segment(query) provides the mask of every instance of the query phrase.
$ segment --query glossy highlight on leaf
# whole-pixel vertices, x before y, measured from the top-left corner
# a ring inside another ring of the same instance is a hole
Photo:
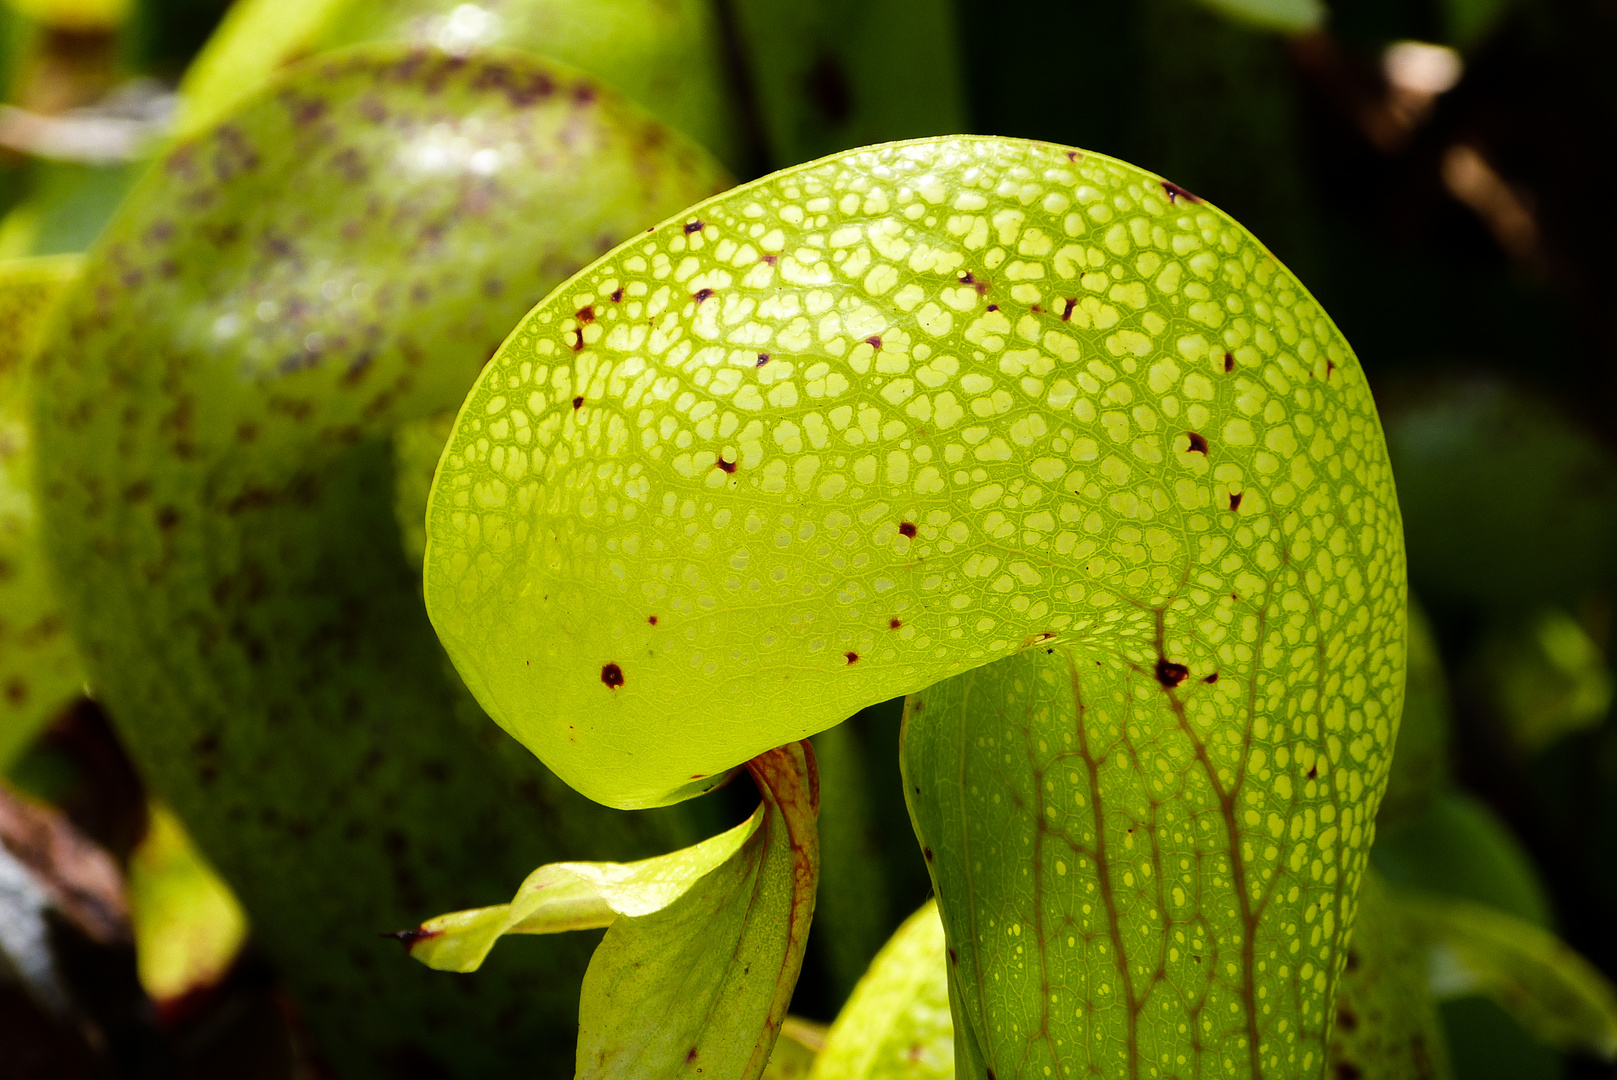
[[[1254,738],[1352,755],[1339,780],[1361,826],[1378,797],[1403,690],[1404,577],[1397,510],[1374,406],[1352,352],[1303,288],[1234,221],[1166,181],[1105,157],[1023,140],[962,137],[867,148],[775,175],[706,202],[610,254],[534,310],[486,368],[462,409],[429,503],[426,585],[429,614],[457,667],[489,713],[579,791],[615,806],[656,806],[705,790],[750,755],[836,724],[860,708],[1052,640],[1093,648],[1122,662],[1162,709],[1171,690],[1208,724],[1264,725]],[[1308,778],[1289,747],[1284,768],[1294,794]]]
[[[55,321],[34,383],[42,514],[62,591],[98,688],[134,759],[243,901],[258,939],[302,1001],[324,1055],[351,1076],[396,1076],[400,1054],[456,1076],[485,1075],[570,1057],[555,1032],[571,1029],[589,945],[557,937],[491,967],[473,1000],[427,970],[404,964],[379,932],[504,893],[534,867],[579,852],[628,861],[690,841],[680,820],[609,815],[572,794],[472,708],[432,636],[394,518],[392,435],[399,426],[453,408],[510,327],[547,290],[616,242],[727,183],[715,162],[607,89],[563,66],[497,50],[466,60],[404,46],[369,46],[304,64],[210,132],[169,152],[126,202]]]
[[[305,57],[349,45],[372,42],[408,43],[461,55],[486,47],[514,48],[570,64],[618,90],[674,129],[691,137],[734,167],[742,155],[738,111],[726,84],[720,29],[712,0],[483,0],[479,3],[437,0],[245,0],[237,4],[186,76],[180,131],[192,134],[211,124],[272,78],[281,67]]]
[[[55,595],[41,543],[32,475],[33,443],[27,363],[38,344],[48,314],[79,271],[79,260],[73,256],[16,260],[0,263],[0,770],[9,765],[60,708],[81,691],[85,681],[83,664],[69,635],[64,612]]]

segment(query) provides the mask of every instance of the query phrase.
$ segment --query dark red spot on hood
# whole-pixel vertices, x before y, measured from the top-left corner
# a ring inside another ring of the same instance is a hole
[[[683,227],[684,234],[688,235],[702,231],[705,227],[705,223],[701,219],[686,223]]]
[[[418,943],[436,938],[442,934],[441,930],[430,931],[420,928],[409,930],[383,933],[382,936],[392,938],[404,944],[407,949],[412,949]]]
[[[1205,457],[1208,453],[1208,444],[1205,438],[1197,432],[1186,432],[1189,442],[1189,452],[1201,453]]]
[[[624,678],[623,673],[619,665],[615,663],[606,663],[601,670],[601,681],[608,687],[614,690],[624,685]]]
[[[899,524],[899,532],[904,536],[914,538],[917,534],[918,530],[916,524],[906,521]]]
[[[1174,183],[1165,180],[1160,183],[1172,203],[1182,198],[1191,203],[1200,204],[1203,200],[1187,190]]]
[[[1188,666],[1170,661],[1164,657],[1158,659],[1154,670],[1156,678],[1164,687],[1173,688],[1181,684],[1189,675]]]

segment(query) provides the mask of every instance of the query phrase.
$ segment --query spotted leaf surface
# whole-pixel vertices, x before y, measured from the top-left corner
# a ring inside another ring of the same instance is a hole
[[[1317,304],[1242,228],[1170,183],[1108,158],[1014,139],[958,138],[874,147],[778,174],[700,205],[604,258],[533,311],[483,372],[459,417],[428,507],[428,610],[454,661],[487,711],[581,792],[616,806],[654,806],[703,789],[751,755],[833,725],[860,708],[1052,640],[1094,651],[1167,721],[1173,700],[1219,731],[1217,769],[1234,769],[1261,745],[1267,775],[1248,787],[1261,800],[1352,797],[1357,825],[1379,790],[1403,687],[1404,570],[1396,504],[1376,413],[1357,361]],[[1301,745],[1335,771],[1322,783],[1297,767]]]
[[[881,950],[832,1025],[810,1080],[951,1080],[955,1077],[954,1030],[950,1014],[945,935],[935,902],[929,902],[906,921]]]
[[[570,792],[465,702],[432,634],[394,517],[392,434],[400,425],[453,408],[505,334],[544,292],[615,243],[726,183],[704,153],[575,71],[516,54],[487,52],[467,61],[398,46],[372,46],[306,64],[203,137],[173,149],[127,200],[56,319],[35,380],[42,514],[68,609],[98,688],[134,757],[241,899],[259,942],[287,975],[329,1059],[348,1075],[487,1075],[571,1060],[569,1042],[588,943],[553,937],[481,974],[477,998],[402,958],[376,934],[504,895],[535,866],[582,854],[625,861],[680,845],[675,821],[607,815]]]
[[[40,539],[32,477],[33,443],[25,362],[37,345],[48,312],[78,271],[77,258],[42,258],[0,263],[0,769],[9,764],[60,708],[82,690],[85,678],[82,662],[69,636],[65,616],[51,583]]]
[[[1329,638],[1290,653],[1264,648],[1274,665],[1239,678],[1227,666],[1213,683],[1198,669],[1182,680],[1163,670],[1188,647],[1164,633],[1157,648],[1131,648],[1091,636],[1026,650],[910,697],[902,751],[907,799],[939,896],[962,1021],[995,1076],[1082,1075],[1085,1069],[1122,1076],[1206,1072],[1245,1077],[1316,1077],[1323,1071],[1331,1004],[1391,747],[1385,712],[1346,710],[1352,695],[1328,674]],[[1342,630],[1341,658],[1360,652],[1386,677],[1397,667],[1383,640],[1400,622],[1388,612],[1380,629]],[[1396,701],[1370,699],[1396,717]]]
[[[1450,1074],[1444,1037],[1427,984],[1427,946],[1372,872],[1366,876],[1350,947],[1337,990],[1328,1074],[1339,1080],[1437,1080]],[[896,933],[830,1031],[812,1080],[954,1077],[953,1025],[948,1006],[948,948],[936,904],[930,902]]]
[[[574,65],[626,94],[659,118],[735,165],[742,154],[737,108],[726,84],[721,32],[712,0],[483,0],[479,3],[435,0],[248,0],[237,5],[186,75],[181,130],[198,133],[263,86],[283,66],[314,53],[363,42],[407,42],[460,55],[489,46],[523,49]]]

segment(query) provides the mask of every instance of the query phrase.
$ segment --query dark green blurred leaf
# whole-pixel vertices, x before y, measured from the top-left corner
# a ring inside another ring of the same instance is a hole
[[[1492,635],[1483,644],[1473,665],[1475,682],[1486,687],[1512,741],[1525,752],[1537,752],[1569,733],[1595,727],[1605,718],[1613,697],[1613,683],[1605,655],[1580,624],[1563,610],[1545,610]]]
[[[1486,608],[1534,607],[1558,601],[1571,602],[1611,579],[1617,540],[1617,464],[1607,449],[1551,405],[1498,382],[1465,380],[1435,382],[1400,400],[1383,416],[1403,512],[1412,586],[1425,597],[1464,600]]]
[[[361,42],[409,42],[464,55],[470,49],[497,46],[521,49],[568,63],[624,93],[660,120],[703,145],[734,168],[745,156],[739,112],[725,73],[721,35],[712,0],[484,0],[480,5],[449,0],[243,0],[200,56],[183,83],[185,102],[179,124],[181,134],[197,132],[226,112],[285,65],[311,54]]]
[[[82,253],[90,249],[141,172],[140,163],[97,165],[37,160],[30,163],[27,197],[0,222],[0,254],[16,257]]]
[[[1441,9],[1446,39],[1458,47],[1468,48],[1481,44],[1490,33],[1497,28],[1513,4],[1514,0],[1441,0]]]
[[[1321,0],[1200,0],[1208,7],[1233,20],[1264,29],[1295,33],[1314,28],[1324,21],[1326,10]]]
[[[1481,993],[1495,1000],[1541,1041],[1557,1048],[1594,1054],[1609,1061],[1617,1060],[1617,991],[1595,967],[1553,935],[1539,927],[1491,907],[1433,894],[1400,894],[1397,906],[1428,943],[1431,951],[1430,985],[1437,996],[1454,998]]]
[[[1508,1012],[1491,999],[1473,996],[1440,1003],[1439,1010],[1453,1062],[1454,1073],[1461,1080],[1560,1080],[1566,1073],[1560,1055],[1550,1048],[1534,1040]]]
[[[1474,797],[1458,791],[1442,794],[1420,816],[1379,832],[1372,850],[1372,863],[1394,884],[1454,896],[1489,905],[1545,928],[1551,924],[1550,908],[1538,876],[1524,850],[1494,813]]]
[[[866,766],[864,742],[853,720],[815,735],[812,740],[819,763],[823,806],[819,821],[822,861],[821,883],[813,944],[824,960],[837,1002],[846,999],[881,946],[890,928],[890,897],[870,791],[870,773]]]
[[[782,168],[856,146],[901,139],[963,132],[968,123],[951,0],[728,0],[742,45],[749,80],[755,94],[772,166]]]

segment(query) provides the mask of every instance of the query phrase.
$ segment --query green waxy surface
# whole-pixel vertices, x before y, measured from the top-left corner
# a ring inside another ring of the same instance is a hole
[[[1428,988],[1428,945],[1398,901],[1373,870],[1365,876],[1343,974],[1338,985],[1329,1055],[1334,1077],[1346,1080],[1441,1080],[1451,1075],[1445,1038],[1433,997]]]
[[[83,665],[68,633],[64,613],[48,578],[48,568],[40,545],[38,513],[31,477],[33,452],[26,361],[35,348],[50,309],[79,270],[77,258],[43,258],[0,262],[0,770],[9,766],[56,712],[82,690],[85,679]]]
[[[1242,782],[1291,822],[1279,777],[1302,799],[1302,750],[1331,764],[1307,800],[1340,799],[1353,824],[1335,823],[1349,875],[1382,782],[1403,688],[1404,577],[1397,510],[1374,406],[1352,351],[1298,283],[1229,218],[1151,175],[1098,155],[1015,139],[962,138],[873,147],[779,174],[702,204],[607,256],[532,312],[478,379],[441,463],[428,513],[427,608],[452,658],[488,712],[579,791],[615,806],[655,806],[706,788],[749,756],[833,725],[863,707],[1051,640],[1098,653],[1169,716],[1157,665],[1199,723],[1220,724],[1219,768],[1234,769],[1261,745],[1269,778]]]
[[[282,66],[313,53],[362,42],[407,42],[460,54],[490,46],[524,49],[575,66],[620,91],[667,124],[699,142],[733,167],[743,154],[736,105],[726,79],[722,37],[713,0],[481,0],[477,3],[431,0],[244,0],[232,13],[186,75],[180,130],[187,133],[199,132],[264,84]]]
[[[725,183],[706,156],[589,80],[556,65],[502,52],[462,62],[393,45],[337,54],[304,67],[207,136],[173,150],[131,196],[65,302],[36,378],[40,479],[47,536],[91,672],[131,752],[244,902],[258,939],[290,981],[329,1061],[343,1076],[394,1075],[406,1067],[489,1077],[565,1061],[587,944],[552,938],[492,963],[472,993],[403,959],[376,934],[505,894],[534,866],[568,857],[635,858],[669,846],[670,821],[609,816],[578,799],[463,702],[430,630],[394,518],[392,431],[454,406],[503,335],[546,290],[615,242]]]
[[[1351,942],[1335,999],[1328,1074],[1340,1080],[1436,1080],[1450,1075],[1444,1037],[1427,983],[1427,946],[1373,872],[1366,876]],[[810,1080],[949,1080],[954,1077],[954,1031],[948,1006],[947,945],[935,902],[927,905],[906,923],[884,949],[830,1031]]]
[[[880,951],[827,1033],[825,1045],[817,1059],[809,1080],[951,1080],[955,1077],[954,1032],[950,1011],[945,935],[935,902],[929,902],[907,920]]]

